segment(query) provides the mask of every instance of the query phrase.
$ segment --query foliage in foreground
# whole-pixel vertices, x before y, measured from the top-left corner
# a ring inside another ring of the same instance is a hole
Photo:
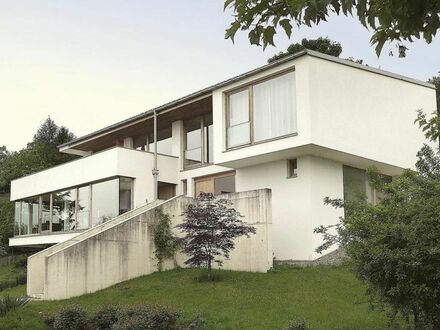
[[[174,257],[176,252],[179,247],[179,243],[177,237],[172,233],[171,226],[171,220],[169,214],[164,214],[161,208],[156,211],[156,215],[157,221],[153,228],[153,237],[155,248],[155,255],[158,261],[158,268],[161,272],[163,262],[165,259]]]
[[[195,203],[189,205],[183,214],[184,216],[184,222],[176,226],[183,231],[185,235],[182,239],[183,246],[183,250],[190,258],[184,263],[190,266],[197,267],[206,267],[210,275],[212,262],[214,262],[221,266],[223,265],[222,257],[229,258],[229,254],[235,247],[234,239],[241,236],[249,236],[256,233],[256,229],[252,226],[248,225],[241,220],[242,215],[233,208],[228,200],[215,198],[212,193],[201,193],[196,199]]]
[[[26,297],[13,297],[9,295],[5,295],[7,296],[0,297],[0,316],[2,316],[8,312],[22,307],[26,305],[29,301],[30,299]]]
[[[369,183],[384,195],[379,205],[371,205],[364,199],[345,201],[338,199],[326,199],[326,203],[338,208],[345,208],[345,215],[335,227],[337,234],[332,234],[327,226],[318,228],[314,231],[324,234],[325,243],[316,250],[319,252],[336,243],[343,247],[352,261],[358,277],[367,283],[369,294],[373,301],[385,305],[391,306],[396,314],[399,313],[406,318],[418,329],[440,329],[440,292],[439,288],[440,270],[440,154],[425,144],[418,154],[418,160],[416,164],[417,172],[406,170],[401,176],[390,183],[386,183],[376,169],[372,168],[368,170]],[[424,122],[418,120],[428,137],[436,136],[438,118]]]
[[[78,305],[71,305],[62,309],[53,316],[45,316],[45,321],[48,327],[57,330],[81,330],[85,329],[100,330],[152,330],[161,329],[165,330],[182,329],[200,329],[203,324],[203,319],[197,316],[185,325],[178,325],[177,322],[180,317],[180,313],[170,307],[151,305],[144,305],[132,307],[126,307],[114,305],[105,305],[88,319],[87,314],[84,308]]]
[[[274,37],[278,28],[282,28],[289,38],[292,33],[293,25],[302,26],[311,26],[327,20],[332,14],[351,16],[356,16],[361,24],[374,32],[371,38],[371,42],[376,45],[376,52],[379,56],[385,42],[397,41],[399,43],[406,41],[411,42],[415,39],[423,38],[427,43],[431,43],[440,26],[440,0],[418,0],[382,1],[360,0],[353,1],[337,0],[330,1],[288,0],[268,0],[264,1],[242,0],[225,0],[224,7],[233,9],[233,21],[227,30],[225,37],[233,40],[237,30],[249,31],[248,36],[250,43],[263,46],[274,45]],[[399,56],[405,56],[406,46],[399,45]]]

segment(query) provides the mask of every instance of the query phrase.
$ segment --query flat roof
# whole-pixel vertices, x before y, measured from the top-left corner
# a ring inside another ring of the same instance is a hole
[[[192,93],[159,106],[148,110],[137,115],[90,133],[77,138],[69,142],[59,145],[58,148],[64,148],[76,144],[100,134],[104,134],[120,127],[151,116],[156,113],[178,106],[184,103],[204,96],[209,97],[213,91],[256,74],[270,69],[305,55],[307,55],[329,61],[378,74],[429,88],[435,89],[434,85],[426,82],[372,67],[365,65],[356,63],[352,61],[332,56],[315,51],[306,49],[301,51],[260,67],[231,78]]]

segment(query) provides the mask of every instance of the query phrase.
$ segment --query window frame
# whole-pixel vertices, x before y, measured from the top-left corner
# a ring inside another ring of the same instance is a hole
[[[225,143],[225,151],[228,151],[245,147],[255,145],[272,141],[279,139],[298,135],[297,130],[294,132],[266,139],[257,141],[254,140],[254,121],[253,98],[253,87],[258,84],[262,83],[269,80],[274,79],[283,75],[295,72],[295,66],[282,70],[262,78],[256,79],[231,89],[224,92],[225,108],[225,122],[226,126]],[[229,146],[229,138],[230,118],[230,96],[248,89],[248,101],[249,121],[250,125],[249,130],[249,141],[250,142],[232,146]],[[296,79],[295,82],[296,85]]]
[[[209,127],[205,125],[205,116],[209,114],[205,114],[183,120],[182,124],[183,130],[183,137],[182,154],[183,168],[184,170],[196,168],[206,166],[212,165],[213,161],[205,161],[205,155],[207,148],[205,141],[205,127]],[[189,164],[185,164],[186,159],[187,143],[187,132],[185,126],[185,121],[195,120],[199,120],[200,126],[200,132],[201,145],[200,149],[201,155],[201,159],[200,163],[188,165]],[[208,143],[209,145],[209,140]]]
[[[294,178],[298,177],[298,158],[291,158],[287,160],[287,179]],[[295,161],[295,166],[296,172],[295,174],[294,171],[292,171],[291,161],[292,162]]]

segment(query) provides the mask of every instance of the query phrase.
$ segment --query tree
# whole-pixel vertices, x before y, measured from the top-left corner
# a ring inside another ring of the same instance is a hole
[[[370,184],[384,196],[378,205],[372,205],[362,198],[351,200],[332,199],[326,198],[325,202],[337,208],[344,208],[345,214],[336,226],[318,227],[314,232],[324,234],[324,244],[316,249],[321,252],[334,244],[338,244],[345,249],[352,262],[356,275],[368,285],[368,293],[374,302],[390,306],[396,314],[400,314],[412,322],[416,329],[440,329],[440,292],[439,288],[440,268],[440,153],[425,144],[418,154],[417,171],[405,170],[401,176],[391,182],[386,182],[376,169],[370,168],[367,172]],[[438,116],[433,120],[422,120],[427,117],[420,113],[417,121],[432,142],[439,136]],[[336,233],[330,231],[331,227]]]
[[[9,152],[5,146],[0,146],[0,245],[8,246],[8,239],[13,236],[14,203],[7,201],[10,190],[10,184],[11,180],[69,161],[77,157],[77,156],[65,154],[59,152],[57,146],[71,140],[76,137],[65,126],[59,127],[49,116],[40,127],[34,137],[32,142],[28,143],[27,147],[17,152]],[[6,200],[1,198],[4,193]]]
[[[296,53],[304,49],[308,49],[317,51],[326,54],[337,57],[341,54],[342,50],[341,44],[328,38],[320,37],[316,39],[305,39],[307,38],[302,39],[301,43],[296,43],[292,44],[288,47],[286,52],[281,52],[275,55],[268,59],[268,63],[270,63],[292,54]]]
[[[77,156],[67,154],[59,152],[57,146],[61,144],[70,141],[76,136],[63,126],[59,127],[49,116],[40,127],[34,137],[32,142],[28,143],[27,147],[17,152],[8,152],[5,150],[1,155],[6,155],[0,157],[0,192],[9,192],[10,188],[10,181],[19,177],[33,173],[71,160],[77,158]]]
[[[400,43],[404,41],[411,42],[415,39],[423,38],[426,42],[430,43],[440,27],[440,0],[417,0],[383,1],[359,0],[348,1],[342,0],[311,1],[305,0],[264,0],[260,1],[250,0],[225,0],[224,9],[232,8],[234,20],[226,31],[225,38],[229,38],[233,41],[237,30],[249,31],[248,37],[251,44],[262,45],[265,49],[266,45],[274,45],[274,36],[280,26],[290,38],[292,31],[292,24],[297,26],[318,24],[322,21],[326,21],[331,14],[356,15],[360,23],[365,27],[374,31],[370,41],[376,46],[376,52],[379,57],[384,43],[396,41]],[[406,48],[403,44],[399,48],[399,52],[404,55]]]
[[[176,226],[186,235],[182,238],[183,250],[190,258],[184,263],[193,267],[206,267],[208,271],[208,277],[210,277],[212,261],[222,267],[223,263],[220,257],[229,258],[229,254],[235,247],[234,239],[241,236],[248,236],[257,232],[255,228],[242,222],[240,213],[230,206],[230,202],[225,199],[217,199],[210,193],[201,193],[196,199],[195,203],[189,205],[183,214],[184,218],[184,222]]]

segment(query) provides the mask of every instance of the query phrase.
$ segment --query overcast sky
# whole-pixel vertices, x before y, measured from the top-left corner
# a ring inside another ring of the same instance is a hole
[[[135,0],[80,0],[70,1],[40,0],[0,1],[0,145],[6,145],[11,151],[24,148],[46,116],[51,116],[57,124],[66,126],[78,136],[91,132],[212,84],[266,63],[266,59],[275,53],[286,49],[289,44],[300,40],[304,37],[311,38],[326,36],[341,43],[344,49],[342,56],[362,59],[370,65],[415,78],[426,80],[440,72],[440,41],[439,37],[429,45],[419,42],[411,44],[406,59],[388,56],[389,49],[396,51],[395,46],[386,46],[379,60],[369,42],[371,34],[354,19],[337,16],[317,27],[295,30],[290,42],[282,33],[276,38],[277,47],[265,49],[249,45],[245,33],[238,33],[235,45],[224,39],[224,31],[231,20],[230,14],[223,12],[223,0],[179,0],[157,1]]]

